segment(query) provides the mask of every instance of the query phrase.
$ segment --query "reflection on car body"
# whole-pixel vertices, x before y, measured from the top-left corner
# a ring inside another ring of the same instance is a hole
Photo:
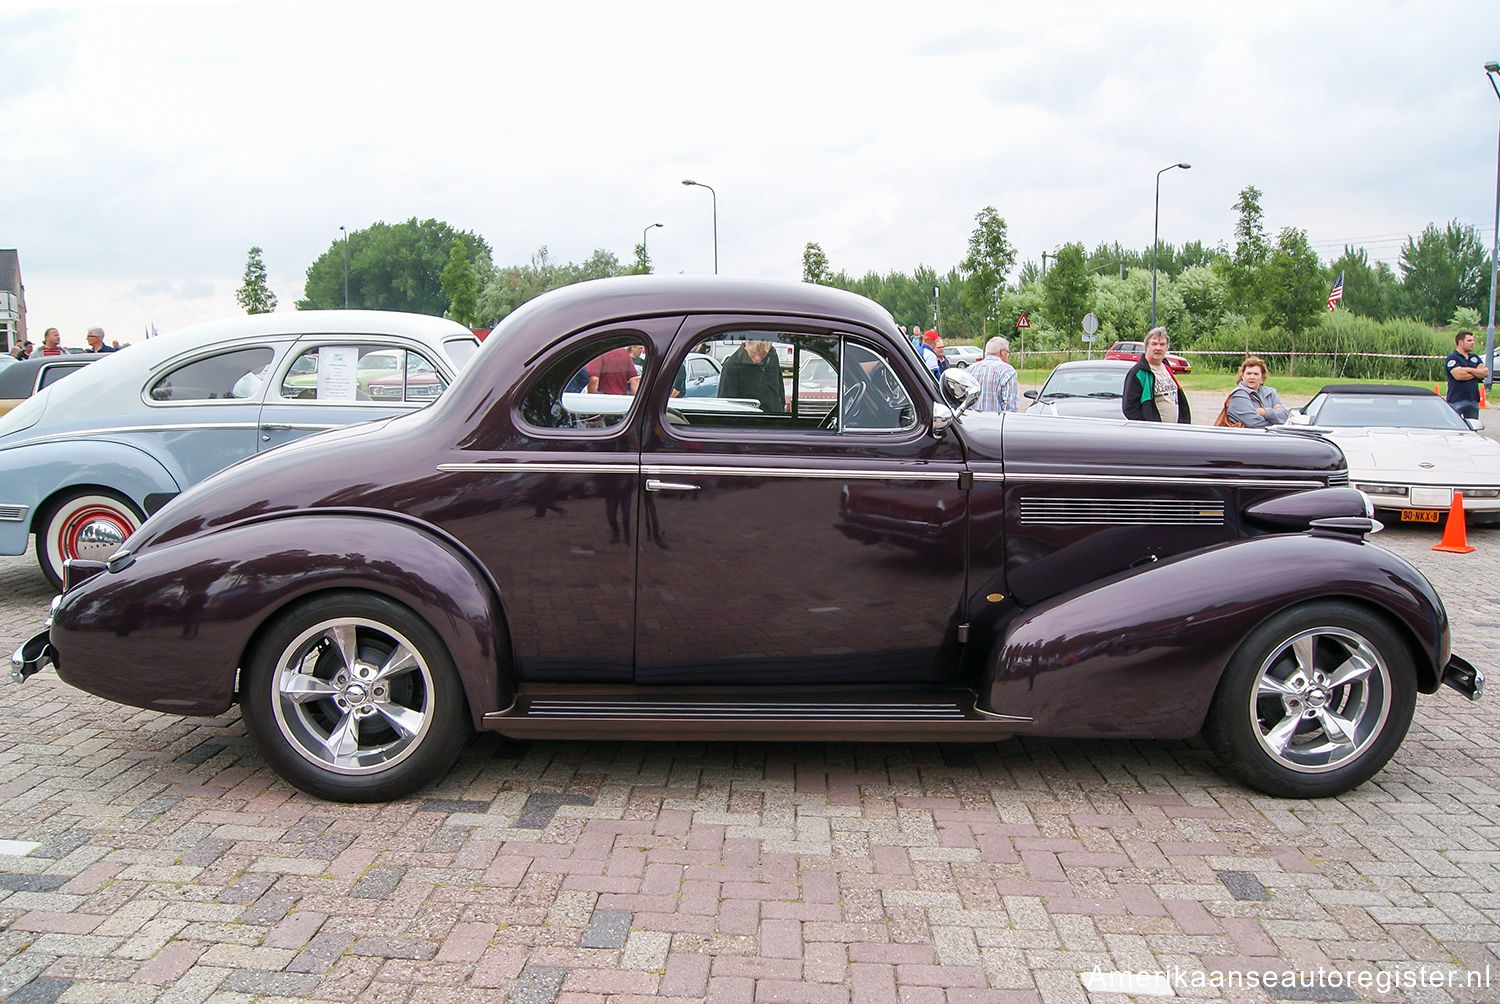
[[[288,781],[323,798],[393,799],[443,774],[474,727],[519,737],[878,740],[990,740],[1012,735],[1177,739],[1201,732],[1244,783],[1279,795],[1324,796],[1363,782],[1396,753],[1418,696],[1446,684],[1477,697],[1481,675],[1450,650],[1443,604],[1416,569],[1363,539],[1375,524],[1336,447],[1313,434],[1060,421],[1021,414],[973,415],[978,382],[954,366],[933,381],[887,311],[858,295],[810,284],[642,276],[583,283],[541,296],[507,316],[436,403],[413,416],[322,434],[228,468],[167,504],[105,562],[74,562],[49,628],[16,653],[20,677],[51,661],[65,681],[113,700],[185,714],[222,714],[237,700],[260,753]],[[791,377],[772,361],[754,398],[674,397],[674,380],[689,352],[750,340],[792,345]]]

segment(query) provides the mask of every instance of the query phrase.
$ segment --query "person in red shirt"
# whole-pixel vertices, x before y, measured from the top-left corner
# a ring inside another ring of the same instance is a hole
[[[588,381],[587,390],[591,393],[622,395],[633,395],[636,391],[640,380],[629,348],[622,346],[607,352],[587,364]]]
[[[64,352],[60,345],[60,333],[56,327],[46,329],[44,333],[44,341],[41,353],[42,357],[61,356]]]

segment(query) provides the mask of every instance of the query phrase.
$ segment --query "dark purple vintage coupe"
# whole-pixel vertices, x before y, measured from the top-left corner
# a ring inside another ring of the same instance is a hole
[[[1319,435],[973,414],[975,380],[952,368],[936,384],[884,309],[853,294],[808,284],[637,277],[583,283],[539,298],[510,315],[438,403],[413,415],[319,435],[234,465],[156,512],[107,563],[73,561],[47,630],[16,653],[18,678],[52,662],[65,681],[111,700],[181,714],[221,714],[236,701],[262,754],[291,784],[330,800],[394,799],[443,774],[475,727],[515,737],[988,741],[1009,736],[1178,738],[1204,731],[1229,770],[1256,789],[1288,797],[1333,795],[1369,779],[1397,751],[1417,699],[1446,683],[1475,698],[1483,677],[1451,652],[1447,616],[1431,585],[1407,563],[1364,539],[1374,526],[1367,498],[1348,486],[1343,454]],[[683,395],[675,378],[692,351],[724,359],[718,397]],[[838,381],[802,388],[803,372],[831,369]],[[776,345],[791,345],[795,363],[784,376]]]

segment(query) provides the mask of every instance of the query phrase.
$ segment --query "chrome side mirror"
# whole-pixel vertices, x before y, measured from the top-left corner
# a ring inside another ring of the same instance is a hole
[[[1303,412],[1291,412],[1288,417],[1288,424],[1296,426],[1307,426],[1311,425],[1311,421],[1310,416]]]
[[[939,402],[934,404],[931,434],[935,438],[942,438],[946,431],[956,418],[955,413],[945,404]]]
[[[1484,425],[1481,419],[1475,418],[1466,418],[1465,420],[1470,429],[1477,432],[1484,430]]]
[[[980,386],[977,380],[965,370],[955,367],[950,367],[942,372],[940,379],[941,388],[944,396],[956,409],[953,416],[956,420],[976,402],[980,394]]]

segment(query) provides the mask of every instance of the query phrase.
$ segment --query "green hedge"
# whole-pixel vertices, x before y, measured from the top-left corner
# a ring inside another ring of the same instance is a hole
[[[1252,322],[1248,330],[1249,354],[1264,357],[1273,375],[1318,376],[1353,380],[1413,380],[1439,382],[1443,377],[1442,359],[1453,349],[1452,335],[1413,320],[1399,319],[1381,322],[1353,315],[1324,318],[1319,326],[1303,335],[1294,346],[1290,335],[1279,329],[1264,329]],[[1186,354],[1196,366],[1209,370],[1234,371],[1246,355],[1247,329],[1240,325],[1200,337]]]

